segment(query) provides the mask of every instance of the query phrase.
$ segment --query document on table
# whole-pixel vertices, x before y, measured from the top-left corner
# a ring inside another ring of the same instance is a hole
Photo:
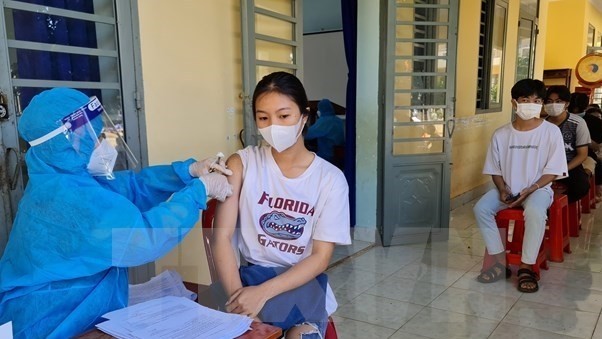
[[[100,330],[118,338],[130,339],[153,338],[159,339],[164,338],[182,339],[195,338],[211,339],[234,338],[244,334],[250,327],[252,321],[249,317],[212,310],[186,298],[169,296],[145,302],[107,313],[102,317],[108,320],[95,326]]]
[[[166,270],[154,277],[149,281],[145,283],[133,285],[129,285],[129,295],[128,306],[130,306],[146,301],[166,296],[178,296],[185,297],[191,300],[195,300],[197,298],[197,294],[192,291],[187,290],[180,275],[176,271]]]
[[[10,322],[0,325],[0,338],[8,339],[12,339],[13,337],[12,322]]]

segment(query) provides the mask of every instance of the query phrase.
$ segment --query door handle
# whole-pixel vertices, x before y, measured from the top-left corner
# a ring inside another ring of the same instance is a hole
[[[451,119],[447,120],[446,125],[448,133],[449,138],[452,138],[455,128],[455,118],[449,118]]]
[[[8,183],[11,191],[16,189],[18,181],[19,174],[21,171],[21,163],[20,158],[18,152],[15,148],[7,148],[5,155],[5,163],[7,171],[7,175],[9,175],[8,170],[9,170],[10,156],[13,153],[15,157],[15,168],[11,175],[8,178]]]

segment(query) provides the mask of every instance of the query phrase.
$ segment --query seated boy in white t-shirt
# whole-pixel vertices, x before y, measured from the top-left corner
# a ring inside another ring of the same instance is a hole
[[[552,181],[567,174],[567,165],[562,135],[556,126],[539,118],[546,91],[542,81],[531,79],[524,79],[517,82],[511,90],[512,106],[516,113],[516,120],[499,128],[494,132],[487,153],[483,174],[491,175],[496,188],[488,192],[478,201],[473,210],[489,254],[495,258],[496,263],[477,277],[479,282],[490,283],[511,275],[506,265],[505,250],[495,219],[497,212],[503,209],[522,206],[524,210],[525,226],[521,262],[518,272],[518,291],[529,293],[538,291],[537,277],[533,269],[544,234],[548,208],[552,204],[553,194],[551,187]]]

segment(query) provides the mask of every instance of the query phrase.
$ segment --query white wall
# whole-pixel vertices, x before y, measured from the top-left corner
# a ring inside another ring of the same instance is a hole
[[[303,78],[303,82],[310,100],[318,100],[325,98],[344,107],[346,106],[346,94],[347,76],[348,70],[345,55],[343,36],[343,31],[325,33],[304,35],[303,42],[303,65],[304,69]]]

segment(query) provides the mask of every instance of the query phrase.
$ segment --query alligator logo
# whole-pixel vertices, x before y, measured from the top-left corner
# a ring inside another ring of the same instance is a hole
[[[272,237],[283,240],[294,240],[300,238],[303,233],[305,225],[307,221],[303,218],[294,218],[282,212],[272,211],[261,216],[259,221],[262,229],[267,234]]]

